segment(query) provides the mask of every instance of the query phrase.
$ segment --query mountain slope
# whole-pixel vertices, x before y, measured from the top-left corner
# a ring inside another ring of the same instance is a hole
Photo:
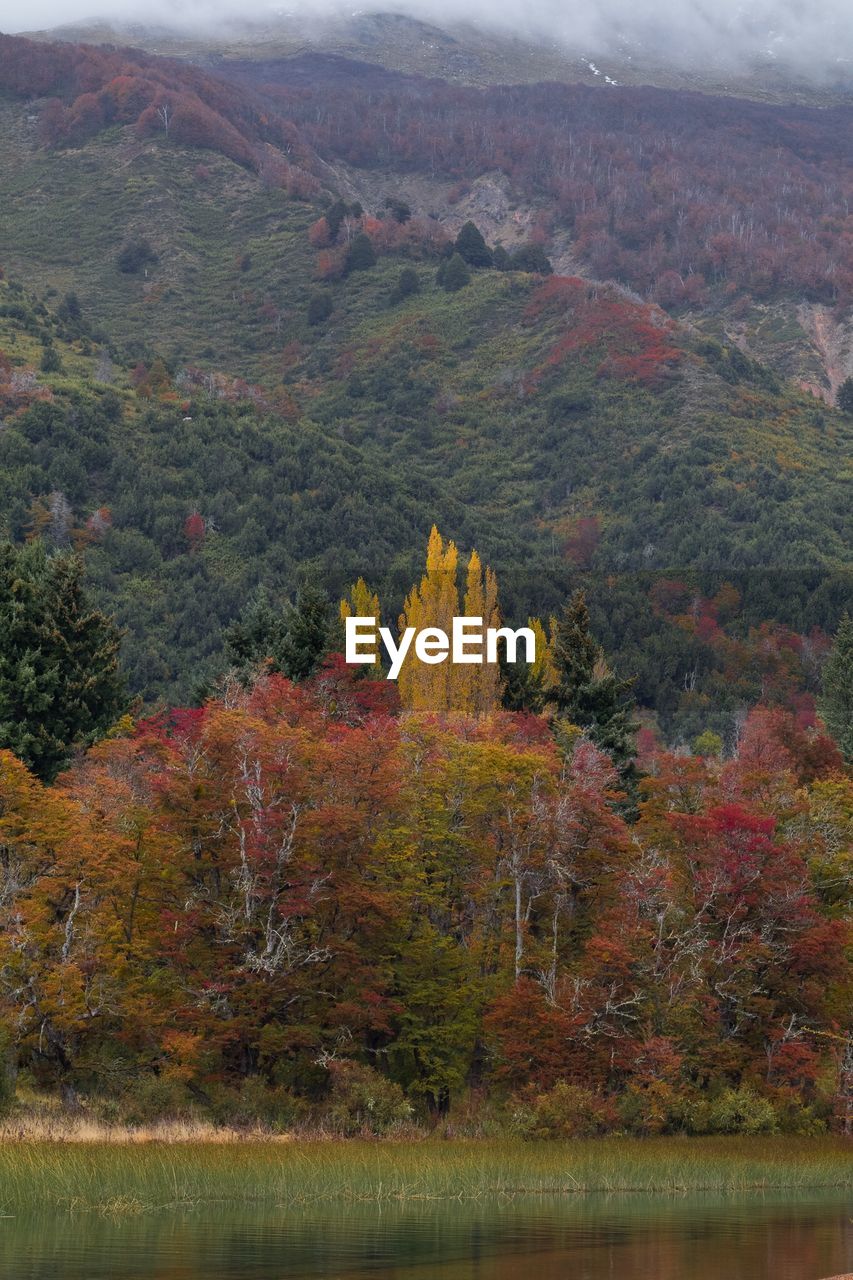
[[[508,617],[551,612],[580,581],[589,588],[600,631],[623,666],[640,672],[640,697],[673,733],[719,726],[771,676],[790,689],[815,678],[800,641],[777,627],[832,629],[849,595],[844,465],[851,453],[853,423],[766,387],[766,374],[713,347],[699,354],[661,340],[644,311],[616,296],[590,295],[583,282],[486,271],[450,298],[432,282],[433,268],[419,267],[423,293],[392,309],[388,300],[399,265],[385,261],[336,287],[336,309],[323,332],[292,355],[292,404],[236,379],[160,362],[106,369],[97,339],[6,285],[0,288],[0,347],[11,358],[6,373],[28,392],[9,396],[0,441],[0,508],[15,539],[44,530],[55,540],[80,542],[101,600],[129,631],[126,652],[133,687],[147,696],[188,697],[197,681],[221,666],[221,626],[236,615],[258,582],[287,593],[306,567],[335,596],[361,573],[380,588],[392,622],[414,577],[432,520],[466,547],[477,546],[498,572]],[[728,582],[726,613],[685,610],[679,599],[713,597]],[[643,386],[649,363],[664,355],[661,386]],[[771,622],[744,650],[731,648],[732,638]],[[711,698],[736,651],[739,674]],[[57,352],[61,372],[40,372],[47,349]],[[613,367],[613,340],[618,332],[627,366]],[[779,668],[777,654],[788,650],[795,662]]]
[[[663,307],[618,283],[590,280],[590,240],[545,224],[547,169],[487,178],[506,203],[497,210],[519,245],[552,251],[558,274],[482,265],[454,292],[437,282],[460,219],[484,212],[482,183],[451,197],[452,173],[425,173],[421,143],[405,158],[402,128],[370,166],[355,153],[366,144],[352,120],[361,89],[330,95],[322,118],[311,95],[265,79],[221,89],[222,119],[240,126],[251,155],[239,162],[212,132],[201,146],[141,122],[102,119],[120,69],[161,89],[140,91],[141,114],[189,91],[183,73],[124,54],[106,64],[80,54],[68,66],[93,65],[100,116],[77,136],[46,146],[40,123],[58,116],[48,99],[27,100],[21,87],[0,105],[0,240],[8,282],[0,286],[0,349],[6,353],[0,479],[3,528],[18,540],[38,531],[85,546],[90,580],[129,631],[126,649],[134,689],[148,698],[183,698],[221,666],[221,631],[260,582],[284,594],[308,571],[336,595],[361,573],[380,589],[390,622],[414,579],[431,522],[498,570],[506,615],[549,614],[579,582],[590,588],[597,630],[625,670],[637,671],[640,700],[676,739],[713,725],[729,732],[742,706],[762,695],[789,699],[814,692],[820,654],[850,595],[849,485],[853,422],[750,358],[727,334],[735,317],[727,284],[742,287],[750,305],[736,314],[744,332],[761,309],[769,325],[799,302],[784,281],[757,304],[735,263],[700,308]],[[845,179],[830,150],[836,122],[758,114],[749,145],[776,145],[779,130],[795,126],[801,178],[824,165],[836,185]],[[398,122],[420,116],[428,142],[441,112],[468,146],[471,102],[420,82],[408,86]],[[268,131],[293,138],[310,184],[271,181],[262,159]],[[503,132],[495,125],[498,92],[480,96],[481,124],[510,156],[518,128],[514,109]],[[630,246],[628,205],[607,234],[624,243],[623,271],[638,270],[643,244]],[[611,110],[610,154],[628,131],[625,97]],[[638,168],[644,183],[630,198],[644,201],[667,170]],[[577,127],[605,121],[591,99],[578,99]],[[61,109],[82,120],[81,84],[72,83]],[[630,100],[649,123],[665,108],[643,96]],[[550,110],[551,90],[520,99],[532,112]],[[842,224],[818,247],[836,254],[847,230]],[[431,211],[427,200],[441,189],[447,204]],[[195,85],[216,100],[207,78]]]
[[[196,205],[200,232],[171,257],[169,284],[192,296],[180,267],[198,267],[221,292],[211,311],[220,312],[235,284],[231,263],[213,261],[220,246],[244,259],[241,240],[254,239],[264,278],[274,284],[278,266],[264,247],[276,236],[277,191],[309,198],[340,191],[372,210],[394,197],[454,233],[471,216],[491,239],[513,246],[531,237],[544,241],[559,272],[614,279],[775,368],[828,401],[853,369],[853,333],[849,321],[853,236],[850,110],[774,107],[668,92],[614,88],[611,94],[552,85],[474,92],[331,56],[223,62],[216,75],[132,51],[81,49],[10,40],[0,44],[0,82],[20,100],[40,91],[62,95],[4,115],[3,157],[10,208],[2,224],[7,259],[28,271],[62,270],[61,251],[27,216],[34,202],[60,227],[93,174],[106,183],[83,230],[92,243],[118,252],[125,232],[155,238],[181,202],[185,222]],[[87,172],[77,164],[77,147],[115,138],[124,122],[123,145],[116,169],[97,163]],[[207,149],[203,164],[184,156],[154,201],[154,168],[185,142]],[[114,289],[102,251],[87,264],[98,272],[90,287],[108,303]],[[98,226],[97,210],[119,209],[110,226]],[[105,306],[113,325],[121,325],[122,308]],[[246,175],[221,167],[221,159],[236,161]],[[207,185],[197,180],[212,163],[216,170]]]

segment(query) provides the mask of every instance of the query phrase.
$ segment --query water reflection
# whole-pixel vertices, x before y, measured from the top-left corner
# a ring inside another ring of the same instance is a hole
[[[131,1218],[110,1219],[95,1215],[17,1217],[0,1220],[0,1280],[305,1280],[321,1276],[338,1280],[581,1280],[816,1280],[848,1270],[853,1264],[852,1207],[839,1196],[774,1196],[690,1197],[675,1200],[640,1196],[499,1200],[475,1204],[413,1204],[379,1208],[371,1204],[300,1210],[263,1205],[238,1208],[206,1205],[191,1211],[164,1210]]]

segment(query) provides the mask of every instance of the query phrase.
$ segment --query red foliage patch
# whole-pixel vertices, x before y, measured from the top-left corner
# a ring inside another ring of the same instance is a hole
[[[611,377],[651,387],[662,385],[685,354],[673,342],[674,324],[657,306],[629,301],[613,286],[594,285],[575,277],[550,277],[535,290],[525,310],[525,322],[532,324],[549,317],[557,318],[566,328],[541,366],[533,371],[527,383],[535,388],[550,368],[562,365],[571,355],[583,352],[604,357],[596,368],[600,377]]]

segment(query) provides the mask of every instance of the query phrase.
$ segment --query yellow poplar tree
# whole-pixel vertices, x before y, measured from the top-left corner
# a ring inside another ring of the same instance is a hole
[[[488,714],[499,708],[501,697],[501,681],[499,665],[484,663],[480,665],[461,664],[452,666],[452,708],[474,715]],[[464,605],[465,617],[482,617],[484,628],[498,627],[500,623],[497,580],[491,569],[487,567],[484,573],[479,555],[473,550],[468,564]]]
[[[372,617],[379,627],[381,616],[381,612],[378,594],[371,592],[363,577],[359,577],[356,583],[351,587],[349,599],[343,599],[340,603],[340,618],[344,624],[348,617]],[[381,669],[380,645],[377,637],[376,660],[371,666],[375,670]]]
[[[399,624],[401,635],[408,626],[421,630],[427,627],[438,627],[451,634],[452,620],[459,612],[459,597],[457,585],[458,551],[452,540],[445,543],[437,528],[433,525],[428,543],[425,574],[418,587],[413,588],[406,600]],[[452,666],[449,661],[432,665],[421,663],[412,649],[401,670],[398,680],[399,695],[404,708],[419,711],[442,711],[450,708]]]
[[[548,639],[544,625],[539,617],[530,617],[527,624],[533,631],[536,639],[535,660],[532,666],[532,675],[541,679],[542,688],[546,691],[554,687],[556,683],[556,672],[553,655],[553,641]],[[554,619],[550,618],[550,630],[553,637],[554,625]]]
[[[484,571],[479,555],[473,551],[467,567],[464,607],[461,611],[457,582],[458,552],[454,543],[443,539],[434,525],[428,543],[425,576],[407,597],[399,623],[401,635],[408,626],[420,630],[429,627],[439,627],[451,637],[454,616],[482,617],[484,628],[500,626],[496,575],[487,567]],[[397,680],[402,707],[410,710],[432,712],[458,711],[473,715],[487,715],[499,707],[501,692],[500,671],[497,664],[454,664],[448,659],[439,664],[423,664],[411,649]]]

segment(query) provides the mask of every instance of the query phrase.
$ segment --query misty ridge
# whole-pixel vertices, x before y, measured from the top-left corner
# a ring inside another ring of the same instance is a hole
[[[799,0],[759,0],[746,6],[738,0],[595,0],[591,3],[565,3],[559,0],[461,0],[397,0],[386,11],[447,28],[472,27],[488,34],[542,43],[574,53],[605,55],[650,64],[743,71],[758,64],[841,85],[853,83],[853,7],[845,0],[822,0],[809,4]],[[256,27],[255,37],[282,27],[304,31],[307,37],[328,23],[341,23],[384,10],[383,5],[361,10],[337,0],[309,0],[297,9],[265,0],[37,0],[24,7],[1,0],[0,30],[12,33],[100,21],[114,26],[116,34],[132,43],[134,26],[221,37]]]

